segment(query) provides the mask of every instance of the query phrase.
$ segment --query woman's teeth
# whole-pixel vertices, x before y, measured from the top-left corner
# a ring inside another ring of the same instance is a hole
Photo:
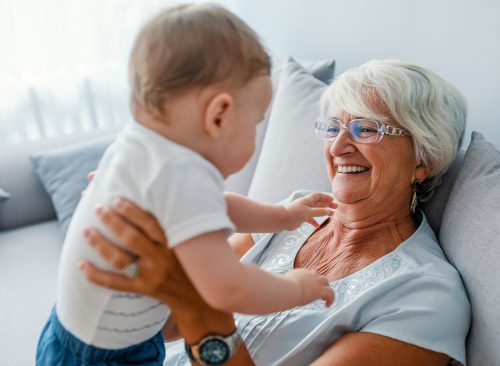
[[[363,172],[368,170],[368,168],[360,166],[337,166],[337,172],[346,174],[347,173],[358,173]]]

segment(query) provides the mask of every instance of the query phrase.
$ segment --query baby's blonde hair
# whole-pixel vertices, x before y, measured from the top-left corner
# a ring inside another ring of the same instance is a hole
[[[144,108],[146,112],[156,117],[163,116],[165,104],[169,99],[194,88],[201,88],[220,83],[233,87],[240,87],[260,74],[269,75],[271,64],[270,58],[255,32],[245,22],[229,11],[217,5],[201,4],[203,5],[182,5],[169,8],[160,12],[151,18],[141,29],[132,48],[129,67],[129,79],[131,90],[131,105],[134,116],[138,108]]]

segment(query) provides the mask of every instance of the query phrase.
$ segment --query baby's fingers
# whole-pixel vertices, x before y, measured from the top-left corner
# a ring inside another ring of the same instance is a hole
[[[308,202],[309,206],[321,207],[325,207],[336,208],[337,206],[334,201],[334,199],[331,195],[324,193],[318,192],[317,192],[310,194],[308,197]]]
[[[322,276],[320,278],[321,288],[321,292],[320,290],[321,295],[321,299],[325,301],[325,306],[329,308],[332,304],[334,300],[334,293],[332,289],[330,288],[329,284],[328,279]]]
[[[325,286],[324,289],[323,293],[321,298],[325,301],[325,305],[326,307],[330,307],[333,303],[334,299],[334,293],[332,289],[328,286]]]
[[[317,217],[328,216],[332,216],[334,212],[334,211],[332,208],[328,207],[324,208],[310,208],[309,212],[310,212],[311,217]]]

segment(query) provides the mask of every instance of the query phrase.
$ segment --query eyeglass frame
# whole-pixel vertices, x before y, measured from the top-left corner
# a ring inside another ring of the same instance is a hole
[[[392,125],[388,125],[380,121],[369,118],[356,118],[344,123],[340,119],[333,117],[325,117],[316,119],[315,128],[316,136],[320,139],[326,141],[332,141],[336,139],[342,130],[342,129],[346,129],[350,138],[354,141],[358,143],[366,144],[370,144],[379,143],[382,139],[384,135],[396,136],[411,137],[411,134],[407,130]],[[375,122],[377,125],[377,140],[370,142],[365,142],[357,140],[352,136],[350,131],[348,125],[357,120],[362,120]],[[321,123],[325,124],[325,120],[334,120],[339,122],[340,129],[336,137],[328,138],[319,137],[317,132],[318,130],[317,123]]]

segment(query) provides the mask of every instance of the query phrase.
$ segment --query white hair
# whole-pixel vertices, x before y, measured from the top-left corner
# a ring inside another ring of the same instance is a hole
[[[429,168],[430,174],[422,184],[419,199],[424,201],[429,199],[440,182],[442,176],[456,156],[464,135],[467,111],[466,101],[462,93],[449,83],[431,71],[413,63],[396,60],[373,60],[358,67],[350,69],[341,74],[326,90],[321,102],[321,115],[345,112],[355,116],[361,116],[381,121],[393,120],[410,132],[417,161]],[[380,110],[373,110],[378,105]]]

